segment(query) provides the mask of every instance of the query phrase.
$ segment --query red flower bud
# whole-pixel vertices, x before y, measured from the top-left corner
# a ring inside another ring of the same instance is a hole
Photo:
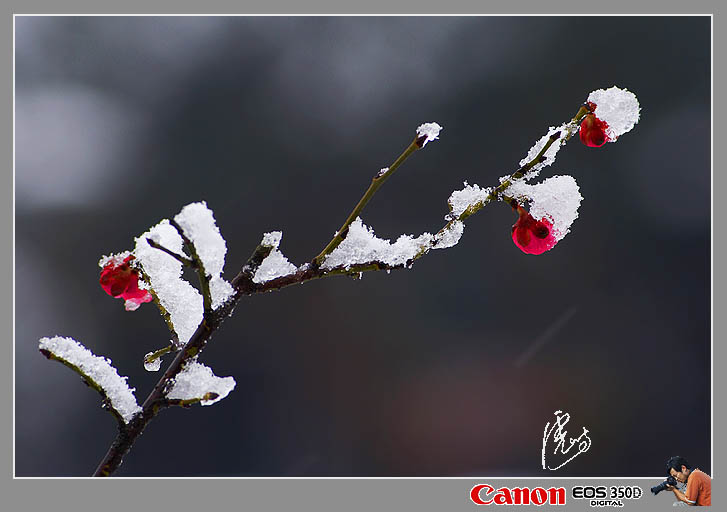
[[[606,132],[608,125],[607,123],[601,120],[591,113],[585,116],[581,123],[580,130],[580,138],[585,145],[591,147],[600,147],[610,140]]]
[[[125,299],[125,307],[127,311],[132,311],[138,308],[140,304],[154,300],[151,294],[148,290],[143,290],[138,287],[139,274],[137,270],[131,267],[130,262],[135,256],[129,255],[120,263],[111,259],[103,268],[101,272],[99,281],[103,289],[110,295],[115,298],[121,298]]]
[[[512,229],[512,235],[513,241],[517,247],[527,254],[539,255],[549,250],[556,245],[558,241],[553,234],[552,229],[552,224],[546,217],[540,220],[536,220],[528,212],[518,205],[517,210],[519,217]]]

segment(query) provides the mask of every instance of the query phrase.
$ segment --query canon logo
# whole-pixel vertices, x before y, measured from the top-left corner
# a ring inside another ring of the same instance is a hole
[[[566,491],[564,487],[556,488],[552,487],[547,490],[541,487],[537,487],[531,490],[529,487],[519,488],[513,488],[503,487],[496,489],[487,484],[477,484],[471,490],[470,497],[473,502],[478,505],[529,505],[531,504],[539,506],[546,504],[553,505],[565,505],[566,501]]]

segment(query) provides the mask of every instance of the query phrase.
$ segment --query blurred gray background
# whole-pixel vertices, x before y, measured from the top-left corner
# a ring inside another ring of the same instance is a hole
[[[667,458],[678,453],[711,474],[710,415],[710,19],[705,17],[475,17],[417,18],[17,17],[16,21],[15,320],[15,468],[17,476],[89,476],[115,436],[115,422],[75,374],[38,354],[37,339],[53,334],[71,336],[113,361],[143,400],[160,375],[143,371],[142,355],[166,344],[169,333],[153,305],[128,313],[98,285],[100,255],[133,248],[133,238],[190,202],[206,199],[228,244],[227,278],[234,276],[266,230],[283,230],[282,251],[296,265],[310,260],[325,245],[378,171],[404,150],[420,122],[436,121],[444,127],[440,139],[414,155],[373,199],[362,217],[384,239],[441,228],[449,194],[466,180],[486,187],[511,170],[548,127],[570,119],[591,90],[618,85],[638,94],[643,120],[617,143],[593,150],[573,139],[541,175],[573,174],[585,199],[571,233],[551,251],[537,258],[520,253],[509,236],[516,215],[503,203],[491,205],[469,220],[463,239],[454,249],[433,252],[409,270],[366,274],[360,282],[342,276],[244,299],[201,357],[220,376],[234,375],[238,386],[227,399],[211,407],[166,411],[152,422],[116,475],[126,476],[662,476]],[[569,435],[588,427],[592,448],[555,473],[540,469],[543,429],[556,409],[570,412]]]

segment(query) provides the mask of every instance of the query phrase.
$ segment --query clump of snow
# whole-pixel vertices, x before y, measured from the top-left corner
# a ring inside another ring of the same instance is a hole
[[[235,293],[232,287],[221,275],[223,270],[227,250],[225,241],[216,225],[213,213],[204,202],[187,204],[175,217],[176,221],[193,244],[207,274],[210,278],[210,289],[213,310],[221,305]]]
[[[346,238],[327,256],[321,265],[323,269],[328,270],[338,267],[349,268],[353,265],[375,262],[380,262],[392,266],[404,265],[416,255],[420,250],[429,248],[434,240],[434,236],[428,233],[423,234],[416,238],[406,235],[400,236],[395,243],[377,238],[372,229],[363,224],[362,219],[358,217],[350,226]]]
[[[383,176],[389,171],[389,167],[385,167],[379,170],[381,171],[378,172],[376,177],[379,178]]]
[[[520,167],[525,165],[536,157],[545,146],[550,138],[556,134],[559,134],[558,137],[545,152],[543,155],[544,159],[535,163],[525,175],[523,179],[528,180],[536,177],[540,170],[552,164],[555,160],[556,155],[560,148],[564,143],[565,137],[571,128],[566,122],[558,127],[550,127],[547,133],[540,138],[530,149],[527,155],[519,163]]]
[[[226,377],[222,378],[214,375],[211,369],[195,360],[191,360],[177,375],[171,388],[167,394],[167,398],[171,399],[186,400],[201,398],[207,393],[215,393],[219,396],[213,399],[200,401],[201,405],[211,405],[225,398],[235,387],[236,383],[233,377]]]
[[[511,196],[519,200],[527,200],[530,204],[529,212],[537,221],[547,217],[553,224],[552,233],[558,242],[569,232],[569,228],[578,216],[578,209],[582,200],[578,185],[573,177],[567,175],[563,176],[553,176],[536,185],[530,185],[521,180],[512,184],[508,191]]]
[[[95,355],[81,344],[68,337],[55,336],[51,338],[46,337],[39,339],[39,349],[48,351],[57,358],[67,362],[78,368],[85,375],[102,388],[105,394],[110,401],[113,408],[123,419],[128,424],[141,409],[137,403],[133,388],[129,388],[126,377],[119,376],[117,370],[111,365],[111,361],[103,357]]]
[[[421,125],[417,128],[417,134],[418,138],[425,137],[421,147],[423,147],[430,141],[437,140],[442,127],[435,122],[431,123],[425,123]]]
[[[100,268],[104,268],[107,264],[112,263],[116,266],[123,264],[124,260],[132,253],[129,251],[125,251],[117,254],[111,254],[107,256],[102,256],[98,264]]]
[[[210,293],[212,300],[212,308],[216,309],[227,301],[235,293],[234,289],[230,283],[220,276],[212,276],[209,281]]]
[[[614,86],[608,89],[598,89],[589,94],[587,101],[595,104],[596,108],[594,112],[597,118],[607,123],[606,135],[611,142],[616,141],[618,137],[631,130],[639,120],[640,116],[640,105],[635,95],[631,91]]]
[[[186,344],[201,322],[203,315],[203,301],[199,291],[182,278],[182,263],[170,255],[149,245],[146,239],[151,238],[157,243],[178,254],[183,254],[183,240],[175,228],[165,219],[136,239],[136,246],[133,254],[141,264],[144,272],[149,278],[150,286],[156,294],[160,303],[169,314],[171,322],[181,345]],[[140,282],[140,287],[144,287],[144,283]]]
[[[464,222],[456,220],[444,229],[435,235],[435,239],[432,248],[435,249],[443,249],[452,247],[458,243],[464,231]]]
[[[282,239],[282,231],[275,231],[269,232],[264,234],[263,238],[260,245],[265,246],[273,247],[274,248],[278,248],[280,243]]]
[[[273,248],[269,255],[265,258],[257,269],[252,280],[256,283],[263,283],[279,277],[291,274],[298,270],[296,266],[291,263],[287,259],[278,248],[282,238],[282,231],[273,231],[264,235],[260,245],[272,247]]]
[[[127,299],[124,303],[125,310],[130,312],[135,311],[139,308],[142,303],[137,300],[131,299]]]
[[[154,353],[152,352],[145,354],[144,363],[144,367],[146,371],[156,372],[161,368],[162,358],[158,356],[156,359],[149,361],[146,359]]]
[[[451,211],[452,212],[448,215],[453,218],[458,218],[468,208],[484,201],[492,191],[490,187],[483,189],[476,184],[470,186],[465,180],[463,189],[452,192],[448,200]]]

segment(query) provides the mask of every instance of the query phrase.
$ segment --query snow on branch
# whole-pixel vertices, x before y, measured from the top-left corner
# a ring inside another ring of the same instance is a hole
[[[458,218],[467,210],[473,208],[479,204],[481,205],[492,191],[492,188],[481,188],[476,184],[470,186],[467,181],[464,181],[464,189],[453,191],[448,200],[450,213],[446,218]]]
[[[372,229],[363,224],[361,218],[357,217],[350,226],[346,237],[333,252],[326,256],[321,266],[325,270],[330,270],[337,267],[349,268],[354,265],[370,263],[382,263],[391,267],[400,266],[406,266],[419,252],[429,250],[434,240],[434,236],[429,233],[425,233],[416,238],[409,235],[401,235],[393,245],[389,240],[384,240],[376,237]]]
[[[417,140],[418,145],[423,148],[428,142],[438,139],[439,134],[442,129],[442,126],[435,122],[425,123],[419,126],[416,131],[418,139]]]
[[[227,250],[226,243],[216,224],[213,213],[207,206],[205,201],[187,204],[174,219],[192,243],[209,279],[210,291],[213,309],[218,308],[234,294],[232,286],[221,276],[223,269]]]
[[[95,355],[89,350],[71,338],[56,336],[51,338],[46,337],[39,339],[39,349],[47,358],[57,360],[80,374],[87,384],[98,391],[104,397],[104,407],[109,409],[119,421],[128,424],[141,410],[136,400],[133,388],[129,388],[126,377],[119,376],[117,370],[111,365],[111,361],[103,357]]]
[[[146,241],[149,237],[156,243],[178,254],[183,254],[183,240],[176,229],[165,219],[136,239],[136,246],[134,253],[149,280],[148,284],[157,296],[160,304],[169,315],[170,321],[181,345],[186,344],[201,322],[203,317],[203,299],[198,290],[182,278],[182,263],[167,253],[153,247]]]
[[[459,220],[455,220],[451,222],[443,229],[435,235],[435,238],[431,248],[434,249],[446,249],[454,246],[459,242],[464,231],[465,223]]]
[[[524,178],[526,181],[535,177],[539,174],[540,170],[554,163],[557,152],[562,147],[572,134],[578,131],[578,124],[570,123],[565,123],[555,127],[550,127],[547,133],[540,138],[536,142],[530,149],[527,155],[518,163],[521,167],[525,166],[535,158],[546,145],[549,140],[553,137],[554,141],[544,153],[539,161],[533,164],[529,171],[525,174]],[[506,177],[500,179],[508,179]]]
[[[291,263],[287,259],[278,248],[282,238],[282,231],[272,231],[274,232],[265,233],[260,244],[261,248],[267,248],[271,251],[262,261],[255,271],[252,281],[259,284],[287,275],[294,273],[298,270],[296,266]]]
[[[179,374],[178,373],[170,390],[166,395],[168,399],[190,402],[199,400],[202,405],[211,405],[225,398],[235,387],[236,383],[233,377],[221,377],[215,376],[211,369],[193,359],[189,361]]]

